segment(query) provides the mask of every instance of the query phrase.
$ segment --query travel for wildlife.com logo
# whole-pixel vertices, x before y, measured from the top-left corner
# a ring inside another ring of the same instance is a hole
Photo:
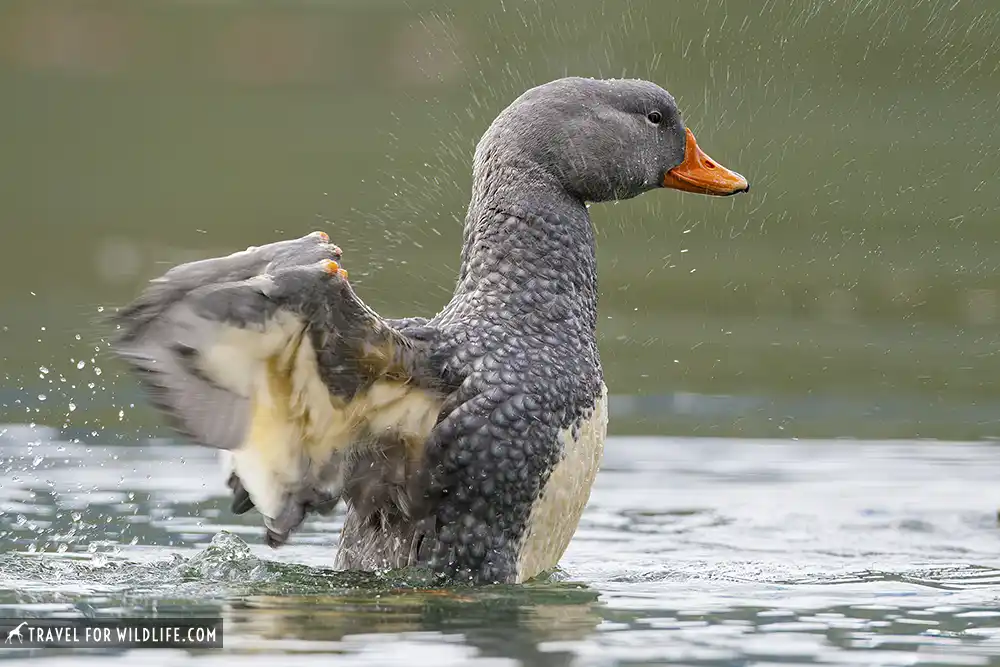
[[[0,649],[57,648],[162,648],[202,649],[223,647],[223,626],[221,618],[178,618],[0,618]]]

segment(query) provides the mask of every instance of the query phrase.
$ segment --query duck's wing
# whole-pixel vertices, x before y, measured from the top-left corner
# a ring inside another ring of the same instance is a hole
[[[206,357],[218,357],[221,350],[211,350],[230,326],[264,332],[266,322],[274,318],[278,304],[267,297],[274,275],[292,268],[313,265],[325,259],[340,260],[340,249],[328,244],[329,238],[321,232],[303,238],[286,240],[219,257],[182,264],[151,281],[139,297],[111,317],[117,328],[113,349],[136,372],[152,403],[166,415],[173,428],[197,443],[229,450],[242,445],[249,416],[249,378],[221,380],[216,373],[204,368]]]
[[[255,505],[264,516],[270,543],[281,544],[310,510],[332,509],[344,484],[343,459],[351,445],[352,400],[382,377],[419,384],[420,344],[390,326],[356,296],[339,264],[340,250],[322,233],[179,266],[152,282],[137,300],[116,314],[117,334],[113,349],[135,372],[154,405],[169,418],[172,427],[195,442],[231,452],[234,509],[245,511]]]

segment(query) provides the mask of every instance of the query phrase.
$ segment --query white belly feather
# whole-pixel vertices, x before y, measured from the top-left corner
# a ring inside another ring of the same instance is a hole
[[[556,466],[531,510],[527,529],[521,546],[517,581],[522,582],[556,566],[564,553],[577,529],[582,513],[589,499],[591,489],[602,459],[608,419],[607,406],[607,389],[605,385],[591,415],[581,424],[576,439],[569,428],[560,434],[564,449],[564,456]]]

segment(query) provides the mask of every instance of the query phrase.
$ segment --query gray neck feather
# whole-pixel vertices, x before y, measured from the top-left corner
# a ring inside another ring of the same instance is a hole
[[[583,336],[593,336],[596,325],[597,296],[595,242],[591,222],[584,202],[567,191],[552,169],[515,150],[495,150],[485,140],[476,154],[472,197],[465,223],[460,275],[454,296],[442,314],[446,319],[476,317],[490,321],[507,320],[524,329],[549,329],[552,325],[569,326]]]

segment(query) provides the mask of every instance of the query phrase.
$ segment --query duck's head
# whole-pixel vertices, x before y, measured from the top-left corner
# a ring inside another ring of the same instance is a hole
[[[685,127],[673,97],[657,84],[641,80],[605,80],[570,77],[553,81],[526,91],[497,117],[476,148],[474,175],[477,182],[495,180],[505,165],[533,180],[550,181],[579,200],[595,202],[629,198],[660,187],[720,196],[749,191],[748,180],[708,157],[698,146],[692,132]]]

